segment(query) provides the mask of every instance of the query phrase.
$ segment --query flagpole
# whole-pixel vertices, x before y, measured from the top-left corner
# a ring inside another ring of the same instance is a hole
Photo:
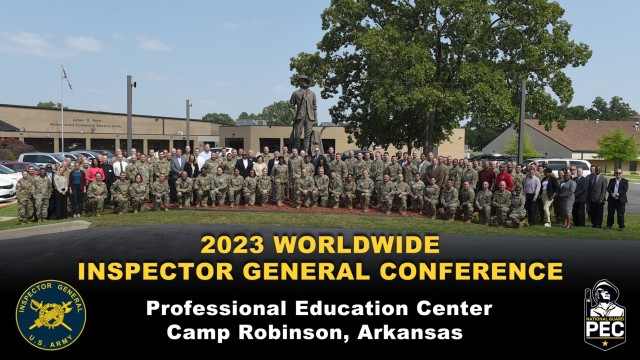
[[[62,64],[61,67],[61,147],[62,145],[61,151],[63,152],[65,151],[64,144],[64,69]]]

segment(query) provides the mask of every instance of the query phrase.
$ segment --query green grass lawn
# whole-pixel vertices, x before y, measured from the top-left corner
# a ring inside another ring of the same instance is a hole
[[[131,213],[120,216],[111,214],[111,208],[101,217],[83,217],[79,220],[90,221],[93,227],[112,227],[138,225],[169,224],[184,225],[193,224],[216,225],[214,224],[257,226],[287,226],[310,227],[343,228],[369,230],[381,230],[436,234],[464,234],[488,236],[506,236],[570,238],[640,240],[640,214],[627,214],[625,232],[598,230],[574,227],[568,230],[556,225],[550,228],[536,226],[520,229],[513,229],[490,227],[474,224],[465,224],[459,221],[449,223],[442,220],[435,220],[394,216],[366,215],[362,213],[344,214],[314,214],[311,222],[309,213],[289,213],[252,210],[237,210],[233,211],[217,210],[173,210],[169,213],[149,211],[136,214]],[[18,225],[16,219],[0,222],[0,230],[31,226],[38,226],[42,223]],[[0,216],[17,216],[16,205],[0,208]],[[70,218],[63,221],[72,221],[77,219]]]

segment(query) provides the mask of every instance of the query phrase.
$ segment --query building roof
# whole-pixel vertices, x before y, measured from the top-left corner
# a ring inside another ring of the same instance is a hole
[[[1,120],[0,121],[0,131],[7,132],[17,132],[21,131],[20,129],[8,123]]]
[[[620,128],[627,133],[628,136],[632,135],[636,137],[636,141],[640,146],[640,131],[635,131],[635,124],[636,120],[616,121],[578,120],[567,120],[567,125],[564,130],[560,130],[555,123],[550,131],[546,131],[544,125],[540,125],[536,119],[528,119],[524,122],[530,127],[562,145],[572,151],[597,152],[598,147],[597,140],[605,134],[612,130]]]

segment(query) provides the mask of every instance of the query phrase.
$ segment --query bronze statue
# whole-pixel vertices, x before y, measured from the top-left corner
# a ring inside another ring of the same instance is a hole
[[[306,153],[310,153],[310,148],[312,132],[312,128],[317,122],[317,105],[315,93],[309,89],[310,79],[304,75],[299,75],[297,79],[299,88],[298,90],[294,91],[289,102],[289,107],[293,117],[293,147],[299,150],[305,150]],[[300,146],[301,138],[304,130],[303,147]]]

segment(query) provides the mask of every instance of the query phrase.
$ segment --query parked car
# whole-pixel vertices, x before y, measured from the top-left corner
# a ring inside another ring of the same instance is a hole
[[[3,165],[0,165],[0,179],[8,180],[16,184],[18,180],[22,177],[21,173],[18,173],[11,169]]]
[[[13,181],[1,178],[0,179],[0,202],[5,202],[12,201],[16,199],[16,185]]]
[[[527,166],[532,162],[537,161],[538,165],[547,164],[547,167],[551,168],[555,176],[557,176],[560,169],[565,169],[569,170],[572,166],[576,166],[576,168],[583,168],[583,176],[587,176],[591,174],[590,169],[591,165],[589,161],[585,160],[577,159],[553,158],[531,158],[523,161],[524,165]]]
[[[50,153],[36,152],[31,153],[24,153],[19,156],[18,161],[21,162],[29,162],[37,164],[39,166],[43,167],[47,164],[63,163],[67,159],[63,156],[58,154]]]
[[[354,153],[354,156],[357,157],[359,153],[362,153],[364,159],[364,154],[366,153],[370,153],[370,158],[373,159],[375,158],[373,152],[369,150],[355,149],[351,151],[355,152]],[[342,160],[346,160],[350,158],[350,151],[352,150],[349,150],[342,152],[341,155]]]
[[[71,151],[71,153],[77,156],[80,155],[84,156],[90,160],[99,156],[100,154],[90,150],[73,150],[75,151]]]
[[[74,162],[76,161],[78,156],[75,154],[68,152],[57,152],[53,154],[58,154],[66,158],[70,158],[72,162]]]
[[[508,161],[517,161],[518,157],[515,155],[505,154],[477,154],[472,156],[467,160],[472,161],[497,161],[501,163]]]
[[[20,173],[23,171],[27,171],[29,166],[33,166],[36,171],[39,171],[40,166],[36,165],[38,164],[24,162],[10,161],[1,161],[0,164],[5,166],[18,173]]]

